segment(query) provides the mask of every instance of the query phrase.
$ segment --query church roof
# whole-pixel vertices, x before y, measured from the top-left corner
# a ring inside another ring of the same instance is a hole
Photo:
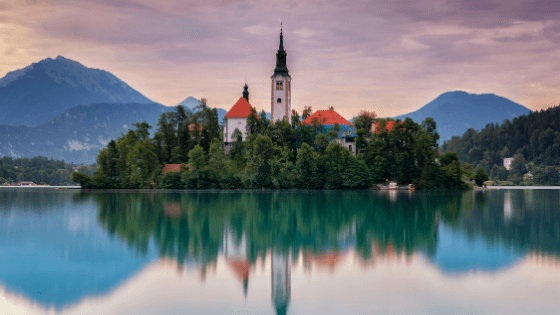
[[[301,124],[307,125],[311,125],[316,117],[318,122],[318,123],[324,125],[336,125],[334,124],[353,126],[353,124],[348,121],[334,110],[318,110],[310,116],[305,119]]]
[[[227,118],[246,118],[250,115],[252,106],[249,103],[244,97],[241,97],[235,104],[228,112],[224,117]],[[258,118],[258,113],[257,116]]]

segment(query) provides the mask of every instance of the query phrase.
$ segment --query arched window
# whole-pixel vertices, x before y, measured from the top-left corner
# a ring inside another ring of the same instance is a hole
[[[277,101],[277,103],[281,103],[281,98],[278,98]]]

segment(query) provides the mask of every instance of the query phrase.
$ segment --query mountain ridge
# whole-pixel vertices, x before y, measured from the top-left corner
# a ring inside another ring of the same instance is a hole
[[[106,70],[87,68],[78,62],[59,56],[54,59],[47,58],[21,69],[9,72],[0,80],[0,125],[26,125],[32,127],[48,121],[60,113],[75,106],[86,105],[98,103],[155,103]]]
[[[430,117],[436,121],[437,126],[437,130],[440,135],[440,144],[454,136],[460,136],[470,128],[481,129],[489,123],[501,123],[506,119],[510,120],[516,117],[530,113],[531,110],[504,97],[492,93],[476,94],[470,93],[463,91],[457,90],[443,93],[427,104],[415,111],[405,114],[393,117],[395,119],[399,119],[404,120],[407,116],[417,122],[422,122],[425,118]]]

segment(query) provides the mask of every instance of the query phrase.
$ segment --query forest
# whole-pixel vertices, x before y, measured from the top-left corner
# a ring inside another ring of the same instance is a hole
[[[14,184],[22,181],[33,182],[39,185],[67,185],[72,183],[71,175],[73,171],[73,167],[78,167],[79,165],[65,163],[64,161],[40,156],[32,158],[18,158],[14,159],[11,157],[5,156],[0,158],[0,185],[5,184]],[[92,175],[95,170],[94,166],[87,166],[83,165],[77,170],[83,173]]]
[[[505,120],[501,125],[491,123],[478,132],[471,128],[461,136],[456,136],[442,145],[441,152],[457,152],[459,159],[468,167],[481,167],[489,174],[492,180],[510,180],[517,184],[524,180],[524,175],[530,171],[533,177],[531,181],[525,178],[525,184],[550,185],[560,185],[560,175],[558,166],[560,165],[560,107],[553,107],[546,110],[536,111],[529,114],[517,117],[511,121]],[[513,158],[509,172],[503,165],[503,158]]]
[[[428,119],[420,124],[409,119],[398,121],[390,131],[385,128],[385,120],[376,119],[375,113],[363,112],[354,121],[356,131],[354,139],[357,150],[356,156],[338,142],[341,133],[339,125],[327,128],[318,120],[307,126],[299,123],[312,114],[311,107],[305,107],[301,116],[294,109],[291,124],[285,120],[273,122],[267,119],[263,111],[259,116],[254,109],[247,119],[247,130],[235,130],[235,142],[225,145],[221,142],[222,136],[217,111],[202,102],[193,113],[179,105],[175,111],[161,114],[154,132],[150,137],[151,126],[145,122],[138,123],[118,139],[110,141],[107,147],[100,151],[97,160],[98,168],[93,177],[82,173],[75,173],[72,178],[84,188],[99,189],[127,189],[150,188],[185,189],[356,189],[369,188],[376,184],[394,180],[400,185],[415,184],[417,188],[434,189],[466,189],[466,184],[462,179],[463,171],[457,155],[453,153],[445,153],[436,163],[438,136],[435,121]],[[164,164],[183,164],[182,172],[161,172]],[[368,132],[375,121],[380,122],[380,129],[374,134]],[[243,132],[247,136],[243,142]]]

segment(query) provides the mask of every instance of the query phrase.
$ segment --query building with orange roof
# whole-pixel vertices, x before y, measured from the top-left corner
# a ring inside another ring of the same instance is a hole
[[[331,128],[338,124],[340,128],[339,134],[336,140],[341,146],[345,147],[351,151],[352,153],[356,154],[355,138],[356,138],[354,125],[347,120],[339,114],[333,109],[327,110],[319,110],[314,113],[301,122],[301,125],[320,125],[324,128],[323,132],[328,132]]]
[[[353,127],[354,125],[347,120],[339,114],[333,109],[327,110],[319,110],[314,113],[300,123],[304,125],[309,125],[318,124],[323,125],[326,127],[331,127],[338,123],[342,130],[343,126]]]
[[[162,173],[170,172],[172,171],[177,172],[181,172],[182,168],[182,164],[165,164],[165,165],[162,170]]]
[[[245,133],[247,122],[247,118],[251,113],[251,109],[253,108],[249,102],[249,96],[248,87],[246,83],[244,87],[243,95],[234,105],[228,112],[224,117],[223,136],[223,142],[226,143],[234,142],[236,140],[233,135],[236,128],[242,133],[243,142],[246,138],[246,133]]]

